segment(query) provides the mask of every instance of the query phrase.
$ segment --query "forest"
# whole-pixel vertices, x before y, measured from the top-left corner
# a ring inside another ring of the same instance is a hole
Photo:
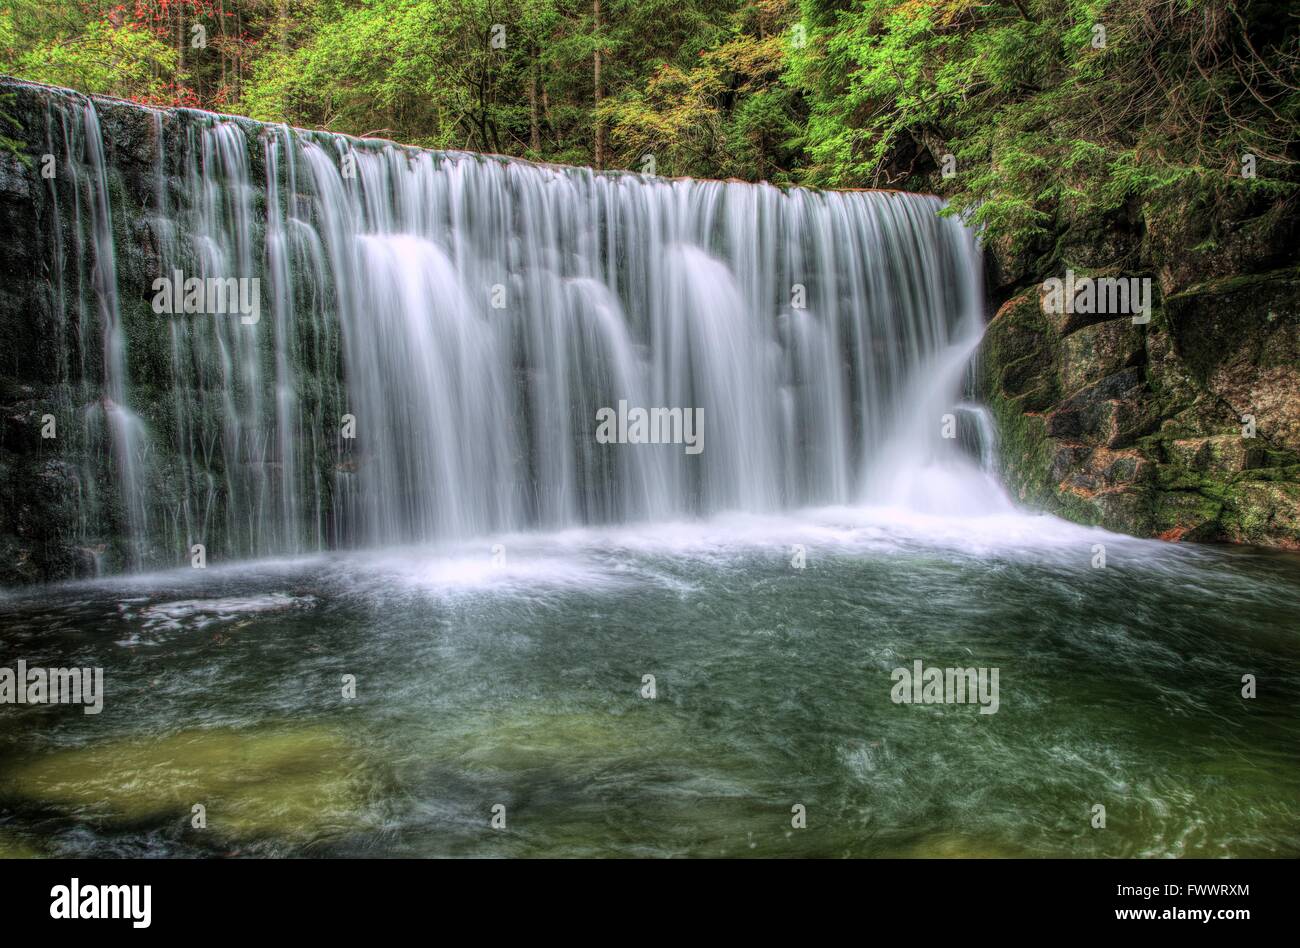
[[[1243,202],[1272,218],[1293,214],[1300,119],[1300,13],[1288,2],[1218,0],[608,0],[85,0],[53,5],[36,0],[8,0],[0,10],[0,72],[147,104],[192,107],[435,148],[491,152],[543,161],[654,173],[839,188],[893,188],[939,192],[995,237],[1020,246],[1048,237],[1062,202],[1076,213],[1113,213],[1136,201],[1194,201],[1212,221]]]

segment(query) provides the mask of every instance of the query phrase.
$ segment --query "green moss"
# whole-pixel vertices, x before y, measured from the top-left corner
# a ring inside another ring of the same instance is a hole
[[[1198,297],[1227,295],[1242,292],[1255,292],[1272,288],[1286,289],[1284,284],[1300,280],[1300,267],[1286,267],[1264,273],[1236,274],[1194,284],[1170,296],[1169,301],[1185,302]]]
[[[1224,492],[1223,522],[1225,535],[1235,542],[1277,546],[1300,550],[1300,484],[1253,481],[1241,481],[1227,486]]]
[[[1166,535],[1174,539],[1199,540],[1210,540],[1216,538],[1220,531],[1219,519],[1222,507],[1218,501],[1197,491],[1169,491],[1157,491],[1153,498],[1153,517],[1150,530],[1157,535]]]

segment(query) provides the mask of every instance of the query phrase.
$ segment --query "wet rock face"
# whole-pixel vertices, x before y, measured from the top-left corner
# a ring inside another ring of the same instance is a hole
[[[1293,267],[1255,275],[1225,277],[1191,286],[1165,298],[1146,324],[1135,325],[1128,314],[1071,320],[1045,310],[1037,287],[1028,288],[1002,305],[991,322],[982,348],[981,385],[1001,429],[1003,474],[1010,488],[1024,503],[1048,509],[1074,520],[1140,536],[1258,544],[1300,550],[1300,268]]]
[[[1300,220],[1284,205],[1278,205],[1266,197],[1244,195],[1222,196],[1223,205],[1212,209],[1204,204],[1205,198],[1186,185],[1159,205],[1151,202],[1140,209],[1140,260],[1156,278],[1164,295],[1171,296],[1192,287],[1236,277],[1263,274],[1295,266],[1297,239],[1300,235]]]
[[[108,421],[117,407],[103,388],[105,349],[96,308],[102,292],[95,266],[92,205],[99,193],[88,186],[86,134],[68,103],[86,99],[48,86],[1,78],[5,113],[18,124],[8,133],[17,143],[17,151],[0,149],[0,231],[5,237],[0,260],[0,587],[87,576],[123,570],[127,558],[121,542],[125,513],[112,488]],[[101,134],[118,306],[131,351],[128,387],[140,397],[140,413],[154,430],[167,434],[174,408],[170,340],[151,307],[154,278],[163,271],[166,209],[181,206],[185,193],[186,153],[171,143],[196,143],[198,113],[148,110],[124,101],[93,97]],[[173,439],[161,436],[153,459],[156,471],[146,486],[150,500],[163,510],[178,510],[184,502],[178,455],[164,449]],[[265,166],[256,123],[239,121],[249,133],[250,177],[255,207],[265,203]],[[220,503],[220,479],[209,469],[187,474],[219,483],[214,495]]]
[[[1240,542],[1300,549],[1300,227],[1300,221],[1266,196],[1220,196],[1214,209],[1191,186],[1098,218],[1059,208],[1050,234],[1033,253],[1012,254],[1003,243],[986,246],[993,317],[981,350],[983,394],[1001,425],[1003,474],[1015,494],[1073,519],[1143,536]],[[1151,321],[1136,325],[1128,315],[1057,311],[1047,304],[1044,280],[1064,277],[1068,269],[1080,276],[1150,278],[1152,303]]]
[[[1198,286],[1168,299],[1171,334],[1194,379],[1239,415],[1253,415],[1258,427],[1266,430],[1271,441],[1289,451],[1300,451],[1300,312],[1300,270],[1285,270],[1254,278],[1227,279]]]

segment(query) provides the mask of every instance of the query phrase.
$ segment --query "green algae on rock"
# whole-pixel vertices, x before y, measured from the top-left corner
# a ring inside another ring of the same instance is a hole
[[[365,820],[366,788],[353,746],[335,730],[318,725],[185,730],[164,737],[115,740],[45,753],[11,763],[0,783],[0,796],[54,808],[79,819],[108,823],[131,824],[172,815],[178,825],[191,826],[195,805],[203,806],[207,832],[221,838],[244,841],[261,837],[316,839],[353,830]]]
[[[20,859],[43,858],[44,854],[26,841],[23,837],[14,835],[0,829],[0,859]]]

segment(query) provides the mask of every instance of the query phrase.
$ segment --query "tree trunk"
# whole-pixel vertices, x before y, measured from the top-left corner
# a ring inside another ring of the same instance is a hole
[[[530,146],[535,155],[540,156],[541,152],[538,93],[538,79],[539,67],[536,49],[535,45],[532,49],[532,59],[530,72],[529,93],[530,125]]]
[[[228,48],[226,41],[226,25],[224,13],[224,0],[218,3],[216,23],[220,31],[221,37],[219,56],[221,75],[219,89],[227,92],[227,70]]]
[[[594,165],[597,170],[603,169],[605,163],[606,131],[603,119],[598,115],[603,98],[602,75],[602,53],[600,44],[603,40],[601,33],[603,26],[601,0],[593,0],[594,27],[597,40],[597,45],[593,59],[593,95],[595,115],[594,138]]]

